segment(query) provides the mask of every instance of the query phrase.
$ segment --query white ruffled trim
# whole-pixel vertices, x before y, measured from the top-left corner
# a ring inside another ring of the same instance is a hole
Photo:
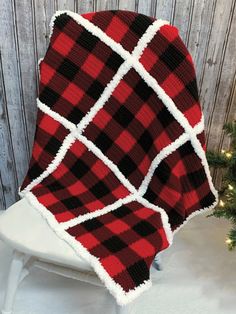
[[[134,194],[129,194],[129,195],[123,198],[119,199],[113,203],[106,206],[93,212],[84,214],[85,215],[81,215],[63,223],[60,223],[60,226],[65,230],[85,221],[101,216],[109,212],[113,211],[117,209],[121,206],[128,203],[136,200],[136,195]]]
[[[40,110],[55,120],[61,124],[67,129],[71,132],[72,132],[76,129],[76,125],[65,118],[58,113],[50,109],[50,107],[49,107],[40,101],[38,97],[37,100],[37,105]]]

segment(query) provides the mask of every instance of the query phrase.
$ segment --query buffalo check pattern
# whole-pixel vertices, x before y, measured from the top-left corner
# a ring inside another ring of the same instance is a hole
[[[173,236],[189,219],[203,211],[211,209],[217,204],[218,194],[213,185],[205,154],[206,149],[203,114],[200,105],[193,61],[176,28],[165,21],[133,12],[117,10],[80,15],[69,11],[59,11],[52,17],[50,43],[44,58],[40,63],[40,84],[37,121],[33,150],[28,172],[18,192],[41,212],[58,235],[74,248],[78,255],[90,263],[107,288],[121,305],[130,302],[151,285],[150,268],[156,254],[172,245]]]

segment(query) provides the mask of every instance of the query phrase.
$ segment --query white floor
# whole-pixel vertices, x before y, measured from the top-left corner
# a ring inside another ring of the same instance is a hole
[[[221,219],[211,218],[205,218],[205,215],[193,218],[185,227],[176,234],[173,245],[163,253],[163,261],[164,267],[163,271],[152,270],[153,287],[129,305],[129,313],[136,314],[236,314],[236,251],[228,252],[224,243],[224,239],[229,227],[228,222]],[[22,283],[16,297],[14,314],[101,314],[117,313],[113,297],[105,289],[94,287],[90,285],[67,279],[35,269]],[[7,273],[11,257],[11,250],[0,241],[0,309],[3,300],[3,296]]]

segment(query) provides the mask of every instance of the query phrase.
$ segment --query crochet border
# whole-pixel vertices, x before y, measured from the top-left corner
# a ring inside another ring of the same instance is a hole
[[[111,293],[116,299],[118,304],[123,305],[131,301],[145,290],[149,289],[152,284],[150,279],[129,292],[125,292],[122,287],[111,278],[102,266],[98,258],[90,254],[88,250],[66,232],[66,229],[75,224],[107,213],[125,203],[133,200],[137,200],[145,206],[151,208],[160,213],[164,229],[170,246],[173,241],[173,237],[176,232],[193,217],[207,210],[214,208],[218,201],[218,194],[213,185],[209,169],[203,149],[196,135],[204,130],[204,119],[203,114],[201,121],[192,128],[186,118],[177,108],[173,101],[159,85],[155,79],[148,73],[138,59],[149,42],[160,28],[170,22],[158,19],[152,23],[141,38],[131,54],[127,51],[118,43],[108,36],[100,29],[89,21],[78,14],[70,11],[57,11],[53,16],[50,23],[50,38],[53,32],[55,19],[62,14],[67,14],[118,53],[125,60],[113,78],[104,90],[100,98],[80,122],[78,125],[72,123],[48,107],[37,99],[38,108],[43,112],[47,114],[67,128],[70,132],[65,138],[58,152],[53,160],[39,177],[35,179],[21,192],[19,192],[20,196],[25,198],[39,211],[59,237],[66,241],[75,251],[79,255],[92,265],[97,274]],[[155,158],[152,162],[148,172],[138,190],[129,182],[119,170],[117,166],[110,160],[90,141],[82,135],[82,132],[97,113],[104,105],[122,78],[132,66],[143,79],[156,93],[173,116],[178,121],[185,131],[181,136],[172,143],[165,147]],[[42,205],[30,190],[56,169],[65,156],[67,151],[77,138],[80,140],[108,166],[121,182],[131,193],[130,195],[93,213],[89,213],[73,219],[65,223],[58,223],[55,218],[46,207]],[[172,232],[166,212],[162,208],[150,203],[142,197],[146,190],[154,172],[160,161],[188,140],[190,140],[195,151],[199,157],[205,170],[210,188],[216,199],[216,200],[211,206],[196,211],[189,216],[178,229]]]

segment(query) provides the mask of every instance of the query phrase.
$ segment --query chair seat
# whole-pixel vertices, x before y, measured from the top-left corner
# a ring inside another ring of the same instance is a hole
[[[5,243],[9,244],[12,248],[17,249],[27,254],[35,256],[44,260],[53,262],[65,266],[69,266],[81,270],[92,272],[93,270],[89,264],[78,256],[72,248],[63,240],[58,237],[38,211],[31,206],[26,199],[21,199],[6,210],[0,217],[0,237]]]

